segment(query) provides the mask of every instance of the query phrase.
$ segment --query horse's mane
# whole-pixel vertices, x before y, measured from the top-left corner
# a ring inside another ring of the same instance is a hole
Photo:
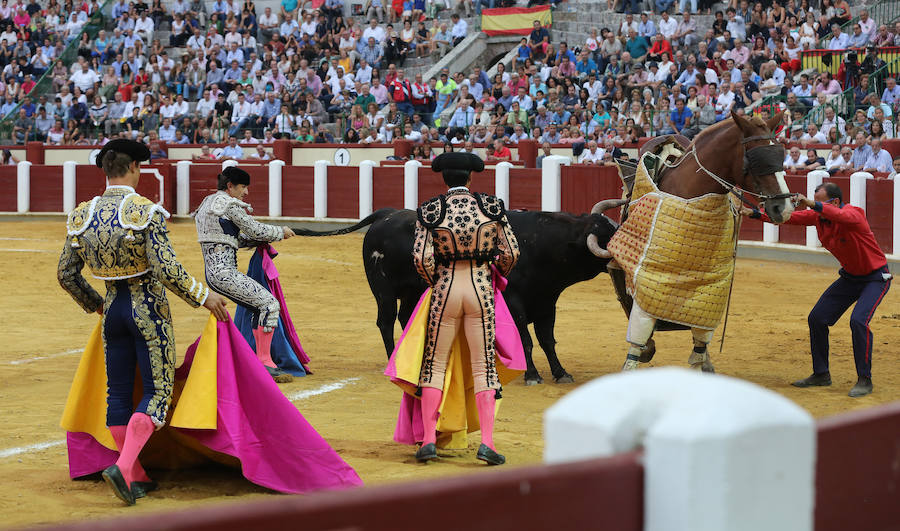
[[[718,133],[722,129],[728,128],[730,123],[731,126],[738,127],[734,120],[728,117],[708,127],[695,136],[693,143],[696,144],[697,140],[702,138],[702,139],[706,140],[705,136],[710,136]],[[765,130],[769,130],[765,121],[757,115],[754,115],[746,118],[750,123]]]

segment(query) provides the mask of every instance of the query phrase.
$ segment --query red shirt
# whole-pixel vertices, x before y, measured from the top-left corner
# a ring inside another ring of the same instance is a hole
[[[495,151],[494,157],[499,159],[506,158],[506,160],[511,160],[511,153],[510,149],[505,146],[500,149]]]
[[[814,209],[794,211],[786,224],[808,226],[815,226],[820,240],[825,248],[837,258],[844,270],[851,275],[861,276],[869,274],[887,264],[885,255],[880,248],[870,227],[863,209],[847,204],[842,207],[817,202]],[[769,223],[769,218],[763,213],[761,219]]]

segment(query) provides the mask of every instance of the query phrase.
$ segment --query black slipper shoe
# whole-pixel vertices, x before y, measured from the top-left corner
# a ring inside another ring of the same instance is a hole
[[[140,481],[136,481],[132,483],[131,488],[135,500],[141,498],[145,497],[148,493],[157,490],[158,486],[158,483],[154,481],[150,481],[144,482]]]
[[[135,504],[135,497],[124,478],[121,471],[117,465],[113,465],[102,471],[102,476],[104,480],[112,489],[115,495],[129,506]]]
[[[419,448],[416,453],[416,459],[421,462],[425,462],[431,460],[439,458],[436,451],[436,445],[433,443],[429,443]]]
[[[481,444],[476,455],[477,459],[484,461],[490,465],[501,465],[505,463],[505,457],[484,444]]]

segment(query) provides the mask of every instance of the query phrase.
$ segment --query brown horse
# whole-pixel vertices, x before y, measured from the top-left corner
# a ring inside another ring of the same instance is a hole
[[[772,132],[782,121],[781,113],[767,121],[757,117],[749,118],[732,113],[730,120],[724,120],[703,131],[687,146],[685,155],[676,164],[662,168],[658,181],[658,188],[663,192],[687,199],[695,198],[708,194],[734,193],[747,202],[762,203],[767,214],[774,223],[782,223],[789,218],[793,208],[785,181],[783,168],[784,148],[775,142]],[[637,369],[638,361],[649,361],[654,351],[651,338],[658,321],[633,303],[630,310],[627,340],[630,344],[623,370]],[[711,339],[714,331],[693,327],[694,348],[689,360],[691,367],[714,373],[707,346]],[[610,252],[595,245],[590,248],[599,257],[611,257]]]

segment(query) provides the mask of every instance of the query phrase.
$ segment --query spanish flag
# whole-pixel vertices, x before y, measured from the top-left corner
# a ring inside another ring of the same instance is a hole
[[[502,35],[529,35],[533,28],[533,22],[537,19],[546,29],[551,26],[552,18],[550,4],[528,8],[495,8],[482,10],[482,31],[489,36]]]

